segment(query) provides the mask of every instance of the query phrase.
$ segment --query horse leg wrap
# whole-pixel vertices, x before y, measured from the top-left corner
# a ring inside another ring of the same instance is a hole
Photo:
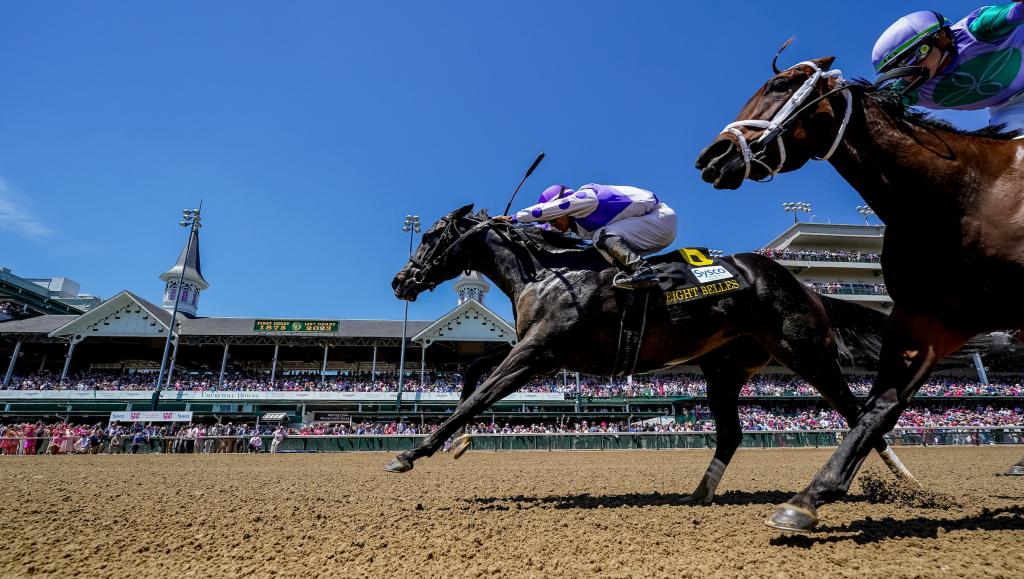
[[[706,501],[710,502],[714,495],[726,468],[726,464],[715,457],[711,462],[704,476],[705,484],[707,491]]]
[[[892,449],[888,444],[885,449],[879,452],[879,454],[890,470],[900,478],[916,483],[918,483],[916,478],[902,462]]]

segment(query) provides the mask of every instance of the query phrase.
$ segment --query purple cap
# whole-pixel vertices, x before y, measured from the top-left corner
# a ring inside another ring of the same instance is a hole
[[[932,11],[918,11],[902,17],[890,26],[877,40],[872,51],[872,62],[877,72],[882,72],[885,67],[898,60],[921,43],[935,34],[944,26],[950,23],[939,14]]]
[[[546,203],[555,199],[563,198],[573,193],[573,190],[567,188],[563,185],[552,185],[543,191],[537,203]]]

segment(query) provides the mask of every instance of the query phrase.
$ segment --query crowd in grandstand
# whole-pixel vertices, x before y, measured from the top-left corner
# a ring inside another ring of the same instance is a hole
[[[0,426],[0,455],[129,453],[148,452],[175,453],[225,453],[260,452],[273,451],[289,436],[414,435],[428,434],[436,430],[437,426],[402,422],[340,424],[316,423],[287,428],[276,426],[245,424],[180,424],[146,425],[141,423],[78,425],[62,422],[47,424],[41,421]],[[705,412],[683,416],[678,422],[668,418],[630,423],[596,419],[567,422],[504,423],[484,422],[469,425],[466,431],[472,434],[604,433],[631,432],[709,432],[715,429],[715,421]],[[1019,407],[987,407],[936,410],[925,408],[909,408],[900,418],[896,428],[941,428],[1024,427],[1024,410]],[[805,431],[847,429],[847,423],[835,411],[813,408],[787,415],[777,414],[758,406],[744,406],[739,409],[741,428],[746,431]]]
[[[887,289],[885,283],[854,283],[832,282],[814,282],[804,281],[805,285],[818,293],[825,294],[860,295],[888,295]]]
[[[881,256],[877,253],[852,251],[830,250],[788,249],[777,249],[763,248],[756,252],[773,259],[781,260],[817,261],[840,262],[879,263]]]
[[[706,396],[708,386],[701,374],[677,374],[636,377],[633,381],[581,376],[578,388],[574,374],[557,374],[531,381],[520,390],[526,392],[549,392],[598,398],[619,397],[635,397]],[[357,374],[328,377],[323,381],[316,375],[283,375],[272,384],[268,377],[229,376],[219,387],[217,376],[181,376],[172,381],[171,389],[187,391],[295,391],[393,392],[398,390],[398,380],[394,374],[380,374],[372,379],[369,375]],[[155,389],[156,373],[135,373],[120,375],[93,372],[72,376],[60,382],[58,374],[37,374],[14,378],[8,388],[18,390],[93,390],[142,391]],[[918,391],[917,397],[1024,396],[1024,377],[1000,378],[989,384],[962,379],[933,378]],[[817,391],[794,375],[762,374],[752,378],[741,390],[741,397],[818,397]],[[419,382],[419,373],[414,373],[406,379],[403,389],[410,392],[458,393],[463,389],[459,375],[433,375],[422,386]],[[869,376],[848,377],[849,388],[857,395],[866,396],[873,384]]]

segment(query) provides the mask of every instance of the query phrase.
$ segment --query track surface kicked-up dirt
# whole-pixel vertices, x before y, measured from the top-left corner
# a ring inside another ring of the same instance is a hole
[[[857,482],[848,500],[822,509],[822,530],[808,536],[783,535],[760,524],[772,508],[806,483],[831,450],[740,450],[720,487],[717,503],[708,507],[679,506],[678,497],[692,490],[710,460],[710,451],[469,453],[458,462],[445,455],[419,461],[412,472],[395,476],[380,469],[388,456],[381,454],[0,457],[1,523],[6,532],[0,555],[0,576],[176,577],[483,576],[971,576],[1024,577],[1024,478],[996,476],[1015,461],[1024,448],[898,448],[903,460],[929,488],[950,498],[945,509],[865,501]],[[872,456],[864,467],[878,471],[881,462]]]

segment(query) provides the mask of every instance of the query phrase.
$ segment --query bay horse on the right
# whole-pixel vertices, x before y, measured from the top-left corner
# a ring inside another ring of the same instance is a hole
[[[874,444],[890,431],[937,364],[978,333],[1024,328],[1024,141],[993,127],[969,133],[905,107],[897,92],[860,81],[847,82],[831,67],[834,57],[803,62],[777,73],[750,98],[737,117],[698,157],[696,164],[704,180],[718,189],[737,189],[747,179],[764,181],[779,173],[797,170],[811,159],[826,159],[885,222],[882,262],[884,280],[894,304],[886,326],[877,376],[860,419],[808,486],[774,511],[765,524],[782,530],[808,532],[818,523],[817,507],[842,497]],[[1024,459],[1008,474],[1024,474]]]

